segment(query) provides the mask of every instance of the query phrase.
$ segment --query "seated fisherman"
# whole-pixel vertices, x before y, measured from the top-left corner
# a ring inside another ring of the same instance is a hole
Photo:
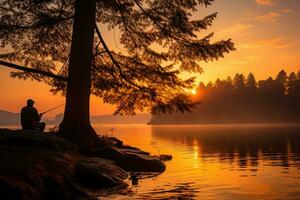
[[[40,122],[42,115],[43,114],[38,114],[38,113],[37,109],[33,106],[35,102],[31,99],[27,100],[27,106],[23,107],[21,111],[21,124],[23,129],[26,130],[38,130],[42,132],[44,131],[46,125],[44,122]]]

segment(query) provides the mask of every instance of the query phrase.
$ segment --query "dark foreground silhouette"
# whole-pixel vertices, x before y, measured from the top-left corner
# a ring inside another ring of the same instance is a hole
[[[25,130],[38,130],[42,132],[43,132],[46,126],[47,125],[43,122],[40,122],[43,114],[41,113],[39,114],[37,109],[34,107],[34,103],[35,103],[32,99],[28,99],[27,101],[27,105],[21,109],[21,121],[22,129]]]
[[[62,200],[75,199],[90,199],[93,191],[106,188],[125,187],[128,185],[123,181],[128,177],[129,172],[154,172],[158,174],[165,170],[165,166],[161,159],[157,156],[152,156],[148,153],[136,148],[124,145],[121,141],[115,138],[99,138],[105,145],[102,144],[99,148],[92,149],[83,152],[73,143],[49,133],[42,133],[38,131],[28,130],[20,130],[14,131],[6,129],[0,129],[0,158],[1,162],[0,169],[0,189],[1,199],[29,199],[33,200],[40,199],[58,199]]]

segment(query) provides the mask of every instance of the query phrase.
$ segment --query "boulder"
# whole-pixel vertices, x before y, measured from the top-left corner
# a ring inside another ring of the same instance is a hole
[[[34,200],[43,199],[47,200],[58,199],[64,200],[71,199],[80,199],[88,197],[88,192],[78,190],[71,181],[73,168],[79,156],[76,151],[76,146],[70,142],[54,136],[48,135],[43,135],[37,131],[13,131],[6,129],[0,129],[0,158],[1,162],[0,169],[0,199],[15,200]]]
[[[0,129],[0,158],[1,162],[0,169],[0,199],[34,200],[41,199],[49,200],[56,199],[66,200],[69,199],[88,199],[93,191],[96,189],[108,188],[118,186],[126,186],[125,180],[128,176],[126,171],[139,172],[161,172],[165,170],[165,165],[158,157],[152,156],[149,153],[133,147],[123,145],[121,141],[114,139],[110,142],[105,142],[98,147],[91,150],[91,154],[85,155],[78,153],[76,145],[69,141],[61,138],[49,133],[42,133],[38,131],[32,131]]]
[[[0,145],[0,158],[1,162],[0,169],[0,189],[1,199],[31,200],[42,199],[59,199],[66,200],[71,198],[80,199],[78,194],[82,192],[73,189],[68,181],[71,178],[73,167],[77,158],[71,155],[57,152],[58,151],[53,151],[29,148],[20,148],[15,146],[7,147]],[[83,191],[81,197],[86,195]],[[78,196],[78,198],[74,197]]]
[[[168,161],[172,160],[173,156],[172,158],[172,155],[162,154],[158,156],[159,159],[163,161]]]
[[[1,199],[14,200],[40,199],[41,197],[40,193],[34,188],[27,184],[23,182],[16,180],[11,180],[8,178],[4,176],[0,175],[0,189]]]
[[[166,167],[164,163],[158,158],[144,153],[139,153],[139,151],[132,151],[134,150],[128,151],[111,146],[107,146],[102,148],[98,148],[96,153],[97,157],[99,157],[109,159],[115,161],[115,164],[123,169],[127,171],[142,172],[162,172],[164,171]]]
[[[90,158],[84,158],[78,161],[75,166],[74,171],[74,175],[76,179],[82,185],[87,186],[93,188],[109,188],[122,185],[126,186],[125,185],[124,181],[128,176],[128,175],[124,170],[117,166],[110,160],[92,157]]]
[[[67,153],[77,153],[77,149],[76,145],[69,141],[56,136],[53,134],[47,133],[43,133],[38,131],[30,130],[18,130],[0,129],[0,145],[15,146],[19,148],[28,148],[46,150],[57,151]]]
[[[139,149],[134,149],[128,148],[130,149],[124,148],[119,148],[120,151],[124,153],[133,153],[137,154],[150,155],[150,153]]]

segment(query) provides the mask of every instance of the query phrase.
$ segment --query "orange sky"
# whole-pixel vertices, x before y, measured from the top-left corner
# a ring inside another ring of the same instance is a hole
[[[232,76],[236,73],[242,73],[247,74],[252,71],[258,79],[264,79],[270,76],[275,76],[279,70],[284,69],[288,72],[300,70],[300,40],[299,36],[300,28],[300,0],[295,0],[216,0],[213,5],[205,9],[201,8],[193,17],[198,18],[214,12],[219,12],[218,17],[213,25],[207,32],[215,32],[215,40],[222,39],[232,38],[236,45],[237,51],[233,52],[217,62],[202,63],[205,72],[200,75],[196,75],[184,73],[183,77],[196,76],[198,82],[202,81],[206,82],[215,80],[217,78],[224,78],[228,76]],[[64,102],[64,98],[58,95],[54,96],[49,93],[49,87],[42,83],[13,79],[8,76],[11,69],[0,67],[0,110],[6,110],[14,112],[18,112],[28,98],[33,98],[37,102],[36,107],[41,111],[43,111],[60,104]],[[92,97],[91,102],[91,114],[108,114],[113,112],[113,106],[102,104],[100,99]],[[116,45],[115,40],[118,41],[118,34],[116,30],[116,34],[104,33],[104,37],[108,42],[108,46],[112,49],[116,49]],[[49,118],[58,113],[63,112],[63,107],[48,114]]]

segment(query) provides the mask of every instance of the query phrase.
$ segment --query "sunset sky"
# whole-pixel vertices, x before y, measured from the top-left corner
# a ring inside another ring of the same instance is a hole
[[[236,45],[237,51],[233,52],[217,62],[201,63],[205,72],[201,75],[183,74],[184,77],[193,76],[197,76],[197,82],[202,81],[206,82],[213,81],[217,78],[225,78],[228,76],[232,76],[236,73],[242,73],[247,74],[252,71],[258,79],[264,79],[270,76],[275,76],[281,68],[288,72],[300,70],[300,39],[299,35],[300,29],[300,0],[216,0],[213,5],[207,8],[202,8],[192,17],[201,18],[211,13],[218,12],[218,17],[213,25],[206,33],[215,32],[215,40],[232,38]],[[9,77],[10,69],[0,66],[0,89],[1,93],[0,104],[0,110],[7,110],[13,112],[18,112],[25,103],[27,98],[33,98],[37,102],[36,106],[41,112],[59,104],[64,103],[64,97],[58,96],[53,96],[49,91],[49,87],[42,83],[13,79]],[[91,115],[113,113],[113,106],[102,104],[100,99],[92,97],[91,104]],[[118,38],[118,34],[105,33],[104,36],[107,41],[110,48],[115,49],[117,44],[113,41]],[[58,113],[63,112],[62,108],[50,113],[47,117],[51,117]]]

